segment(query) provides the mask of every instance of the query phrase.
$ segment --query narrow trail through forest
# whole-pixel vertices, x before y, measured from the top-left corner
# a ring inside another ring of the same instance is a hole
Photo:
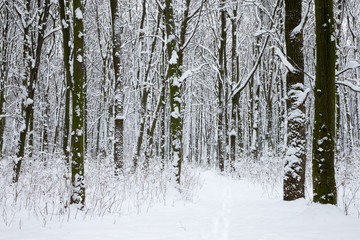
[[[337,239],[358,240],[360,235],[360,219],[354,216],[345,216],[341,209],[328,205],[311,204],[306,200],[299,200],[291,202],[285,202],[281,200],[281,194],[271,198],[261,186],[244,180],[234,180],[228,177],[219,175],[209,171],[200,173],[203,185],[192,201],[179,200],[179,196],[173,191],[168,194],[166,204],[157,204],[148,211],[138,215],[118,216],[109,215],[99,218],[83,220],[79,219],[61,223],[57,222],[49,222],[45,228],[38,222],[32,219],[24,219],[22,229],[17,226],[7,227],[0,225],[0,240],[18,239],[55,240],[71,239],[78,240],[106,239],[147,240],[239,240],[243,239],[248,240],[308,240]]]

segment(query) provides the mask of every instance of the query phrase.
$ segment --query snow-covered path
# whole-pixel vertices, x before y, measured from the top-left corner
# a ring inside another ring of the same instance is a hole
[[[220,176],[208,171],[201,174],[204,184],[198,195],[193,202],[187,202],[176,200],[175,194],[170,194],[167,204],[159,204],[152,208],[146,213],[128,216],[107,216],[100,218],[85,220],[79,219],[61,223],[55,221],[49,222],[45,228],[35,221],[23,222],[21,231],[18,226],[5,227],[0,219],[0,240],[18,239],[41,240],[61,240],[65,239],[74,240],[110,239],[133,240],[207,240],[239,240],[243,239],[248,240],[308,240],[337,239],[356,240],[360,239],[360,219],[343,215],[341,210],[333,206],[323,206],[316,204],[307,204],[307,200],[300,200],[292,202],[284,202],[279,198],[270,200],[260,187],[245,181],[233,180],[227,177]]]

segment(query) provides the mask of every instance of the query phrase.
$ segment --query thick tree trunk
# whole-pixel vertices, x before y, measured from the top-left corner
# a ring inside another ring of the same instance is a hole
[[[69,165],[69,155],[70,149],[69,145],[70,121],[70,102],[72,83],[72,77],[70,68],[71,62],[71,49],[70,30],[71,26],[70,19],[68,12],[70,11],[69,4],[69,0],[59,0],[59,10],[61,22],[63,42],[63,58],[65,73],[64,71],[65,77],[65,104],[64,111],[65,111],[64,115],[63,142],[62,140],[63,152],[67,162]]]
[[[115,175],[117,175],[122,170],[124,162],[124,134],[123,136],[124,128],[124,119],[125,121],[124,112],[124,108],[123,104],[124,100],[123,85],[122,80],[120,74],[121,67],[120,63],[121,49],[121,28],[120,13],[118,4],[118,0],[111,0],[110,3],[111,8],[112,24],[113,55],[113,59],[115,78],[115,90],[114,88],[115,96],[115,103],[114,110],[115,108],[114,119],[114,153]]]
[[[84,6],[82,0],[73,0],[73,11],[74,49],[73,74],[72,103],[72,130],[73,134],[71,139],[72,153],[71,171],[72,175],[71,179],[72,185],[71,204],[76,204],[78,208],[82,210],[85,204],[85,193],[84,170],[84,74],[85,70],[84,59],[84,31],[83,22]]]
[[[171,139],[171,143],[170,158],[174,168],[175,180],[180,185],[181,168],[182,162],[182,126],[181,103],[181,93],[180,89],[181,85],[181,82],[179,82],[180,73],[179,68],[179,63],[182,59],[178,56],[179,47],[178,43],[175,37],[176,35],[173,3],[172,0],[165,0],[165,7],[164,11],[165,15],[166,37],[168,40],[167,44],[168,64],[168,70],[166,75],[166,79],[170,84],[170,110],[171,112],[170,117]]]
[[[287,100],[286,100],[288,112],[287,117],[287,144],[285,160],[284,183],[284,200],[293,200],[305,197],[305,177],[306,155],[306,135],[304,95],[304,73],[301,71],[304,67],[303,42],[302,30],[298,31],[296,28],[301,23],[302,17],[302,1],[297,1],[285,0],[285,35],[287,56],[290,63],[299,70],[295,72],[288,71],[286,79],[287,83]]]
[[[315,113],[313,139],[313,184],[314,202],[335,204],[337,203],[337,193],[335,179],[334,163],[335,139],[335,86],[335,39],[333,38],[334,28],[333,0],[315,0],[316,36],[316,77],[314,93],[315,97]]]

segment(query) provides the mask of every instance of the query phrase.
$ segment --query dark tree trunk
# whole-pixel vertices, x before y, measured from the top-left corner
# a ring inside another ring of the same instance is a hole
[[[286,51],[289,62],[298,70],[292,72],[289,69],[286,78],[287,86],[287,100],[286,100],[288,112],[287,131],[287,146],[285,160],[284,185],[284,200],[293,200],[305,197],[305,190],[304,186],[305,180],[306,152],[306,136],[305,131],[306,127],[305,123],[305,110],[304,99],[302,99],[304,92],[304,74],[301,70],[304,68],[303,43],[303,37],[302,30],[297,31],[296,27],[301,23],[302,17],[302,1],[285,0],[285,29]]]
[[[237,119],[238,115],[239,107],[240,91],[231,98],[231,110],[230,133],[230,167],[233,172],[235,170],[236,152],[236,140],[239,136],[239,119]],[[231,21],[232,23],[232,34],[231,63],[231,79],[234,87],[239,80],[239,66],[238,57],[236,52],[237,46],[237,5],[233,11],[233,16]]]
[[[71,171],[72,175],[71,179],[72,185],[71,204],[76,204],[78,208],[82,210],[85,204],[85,193],[84,170],[84,96],[84,74],[85,70],[84,59],[84,29],[83,24],[84,6],[81,0],[73,0],[73,11],[74,49],[73,74],[72,101],[72,128],[73,134],[71,139],[72,153]]]
[[[174,9],[172,0],[166,0],[165,3],[165,10],[164,8],[165,18],[166,34],[168,41],[167,46],[168,66],[168,70],[166,75],[166,79],[170,84],[170,109],[171,113],[170,116],[171,138],[171,148],[170,153],[171,163],[173,164],[175,177],[177,183],[180,184],[180,180],[182,159],[182,125],[181,106],[180,83],[178,82],[179,74],[178,63],[179,59],[178,52],[178,44],[175,38],[176,33],[175,30]]]
[[[226,17],[225,0],[221,0],[220,4],[221,10],[220,9],[221,26],[221,30],[220,37],[221,35],[218,61],[219,59],[219,65],[218,88],[218,162],[220,171],[223,172],[225,168],[225,159],[224,124],[223,117],[224,119],[224,111],[226,107],[224,104],[224,84],[226,80],[225,72],[226,52]]]
[[[70,29],[71,31],[70,18],[68,13],[69,9],[69,0],[59,0],[59,9],[60,17],[62,24],[61,23],[62,28],[63,46],[63,58],[65,73],[64,71],[65,77],[65,98],[64,117],[63,142],[62,140],[63,152],[67,162],[69,165],[69,155],[70,149],[69,145],[70,121],[70,99],[72,84],[72,80],[71,82],[72,77],[70,68],[71,54]]]
[[[334,156],[335,146],[334,142],[335,134],[335,50],[335,39],[333,39],[334,27],[333,0],[315,0],[316,36],[316,77],[314,93],[315,97],[315,113],[313,139],[313,191],[314,195],[313,198],[314,202],[335,204],[337,203],[337,193],[335,180],[334,161]]]

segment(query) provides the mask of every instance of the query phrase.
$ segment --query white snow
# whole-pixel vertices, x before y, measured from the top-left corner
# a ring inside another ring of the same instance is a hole
[[[291,35],[292,38],[297,37],[295,36],[302,32],[305,26],[308,16],[308,15],[310,8],[310,1],[307,7],[307,10],[306,10],[304,15],[303,16],[301,21],[298,26],[297,26],[292,30]]]
[[[261,29],[257,30],[253,35],[254,37],[258,37],[268,32],[268,31]]]
[[[176,51],[174,50],[173,49],[171,56],[171,60],[170,58],[169,63],[170,65],[175,64],[177,63],[178,55]]]
[[[69,26],[65,20],[64,19],[61,21],[63,26],[64,26],[64,29],[68,28]]]
[[[170,116],[176,119],[180,117],[181,116],[179,110],[179,109],[177,106],[175,107],[173,113],[172,111],[170,115],[172,115]]]
[[[88,240],[96,239],[149,240],[225,240],[229,239],[234,240],[305,240],[337,240],[341,239],[352,240],[360,239],[360,220],[352,216],[345,216],[339,208],[329,205],[310,204],[305,200],[299,200],[288,202],[282,201],[281,197],[269,198],[263,191],[261,187],[245,180],[234,180],[228,177],[218,175],[208,170],[200,174],[203,183],[203,187],[192,201],[181,200],[177,192],[170,189],[166,197],[166,204],[158,204],[148,210],[139,214],[121,215],[112,215],[108,214],[103,217],[98,217],[83,219],[83,214],[78,212],[76,219],[70,217],[68,221],[58,221],[56,216],[45,227],[41,226],[41,220],[24,215],[21,223],[8,226],[0,218],[0,240],[24,239],[31,240],[61,240],[65,239]]]
[[[33,104],[33,100],[31,98],[27,98],[24,104],[26,105],[24,106],[28,106],[32,104]]]
[[[80,129],[76,129],[76,135],[78,136],[82,136],[83,135],[83,131]]]
[[[81,20],[83,19],[83,15],[81,9],[79,8],[78,7],[75,11],[75,15],[76,19]]]
[[[178,81],[181,83],[187,78],[190,76],[191,76],[192,72],[191,70],[188,70],[183,73],[185,74],[182,74],[182,75]]]
[[[346,65],[343,70],[337,71],[336,70],[336,75],[339,75],[349,70],[353,69],[358,68],[360,67],[360,63],[358,61],[352,60],[350,61],[346,64]]]
[[[82,61],[83,63],[83,60],[82,55],[77,55],[77,61],[81,63]]]
[[[229,132],[229,136],[236,136],[236,132],[235,129],[233,129]]]
[[[287,68],[290,72],[295,73],[297,72],[296,68],[292,66],[292,64],[288,61],[286,56],[284,55],[280,49],[276,47],[275,50],[275,54],[279,57],[281,61]]]
[[[360,63],[354,60],[353,60],[351,61],[350,61],[347,63],[345,68],[353,69],[356,68],[360,67]]]
[[[177,77],[174,77],[172,80],[172,86],[179,88],[181,87],[181,83]]]

